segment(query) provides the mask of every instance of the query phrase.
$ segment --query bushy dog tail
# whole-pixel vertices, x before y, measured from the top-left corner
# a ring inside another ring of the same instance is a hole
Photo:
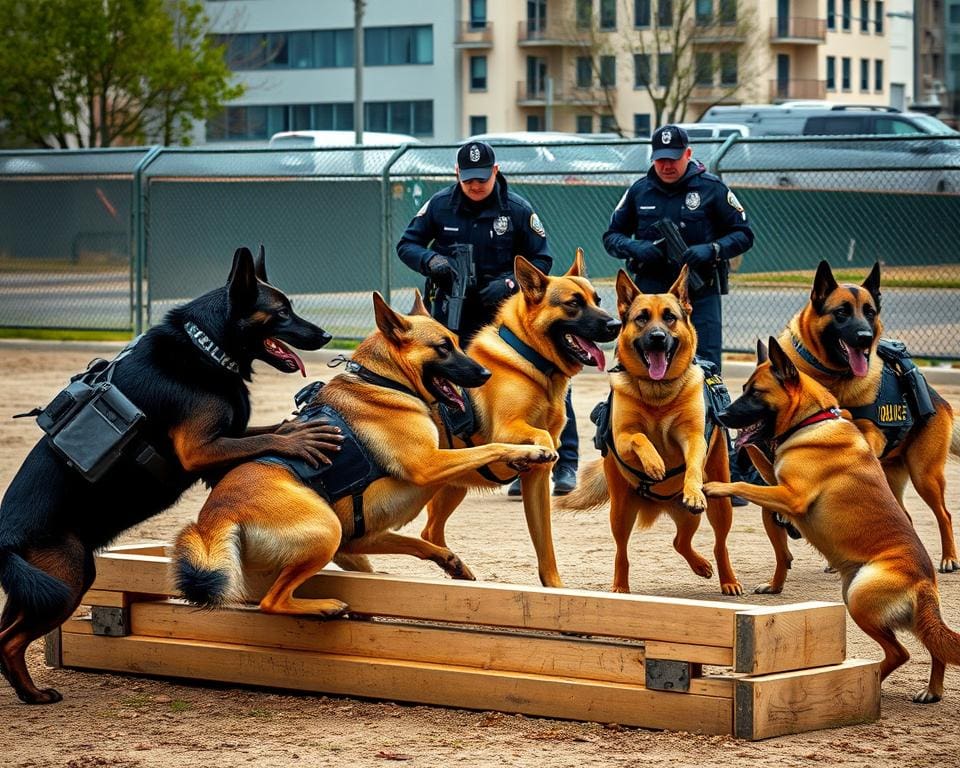
[[[553,503],[555,507],[562,510],[589,510],[598,508],[606,504],[609,499],[609,492],[603,466],[605,460],[601,458],[591,462],[581,471],[576,489]]]
[[[949,453],[956,457],[960,457],[960,417],[955,417],[953,425]]]
[[[6,547],[0,546],[0,585],[9,597],[30,614],[54,614],[62,612],[65,606],[69,605],[74,598],[69,586],[59,579],[32,565],[14,551]]]
[[[935,586],[931,584],[921,587],[918,596],[915,629],[917,636],[929,651],[932,656],[948,664],[960,665],[960,635],[952,630],[944,623],[941,615],[938,594]]]
[[[241,600],[243,595],[243,587],[238,526],[230,520],[211,528],[192,523],[186,526],[177,537],[173,555],[175,583],[184,598],[195,605],[212,608]]]

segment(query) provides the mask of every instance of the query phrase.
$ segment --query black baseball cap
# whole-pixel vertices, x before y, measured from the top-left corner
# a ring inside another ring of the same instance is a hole
[[[470,141],[459,148],[457,155],[457,164],[459,168],[461,181],[477,180],[486,181],[490,178],[495,161],[495,155],[491,145],[481,141]]]
[[[688,135],[685,130],[675,125],[665,125],[655,131],[651,139],[652,149],[651,160],[669,159],[676,160],[680,158],[689,145]]]

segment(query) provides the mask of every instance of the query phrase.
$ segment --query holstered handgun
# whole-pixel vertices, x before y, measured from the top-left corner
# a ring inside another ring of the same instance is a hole
[[[662,218],[656,222],[654,226],[663,238],[667,259],[671,263],[678,269],[683,267],[683,255],[688,247],[675,223],[671,219]],[[691,293],[699,293],[704,287],[704,281],[692,267],[688,272],[688,286]]]
[[[453,270],[450,293],[447,300],[448,309],[446,327],[453,331],[459,331],[463,306],[468,291],[477,286],[476,267],[473,257],[473,244],[454,244],[446,256],[450,260]]]

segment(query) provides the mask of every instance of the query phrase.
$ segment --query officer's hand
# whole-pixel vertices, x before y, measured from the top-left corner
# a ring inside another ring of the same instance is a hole
[[[429,259],[426,266],[429,276],[439,281],[445,281],[449,282],[453,275],[453,268],[449,260],[444,255],[436,254]]]
[[[512,278],[495,278],[479,292],[478,296],[483,306],[491,308],[498,306],[503,300],[514,292],[516,285]]]
[[[664,258],[664,254],[655,242],[645,241],[635,241],[630,244],[630,255],[627,260],[627,267],[631,272],[636,273],[646,264],[650,262],[662,260]]]
[[[712,243],[691,246],[682,254],[682,263],[688,265],[692,268],[696,268],[714,264],[716,257],[715,250]]]

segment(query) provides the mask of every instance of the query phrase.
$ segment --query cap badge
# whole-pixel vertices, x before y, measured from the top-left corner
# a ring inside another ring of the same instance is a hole
[[[670,130],[665,130],[661,135],[661,140],[664,145],[669,145],[672,141],[673,135]]]
[[[481,153],[479,147],[476,145],[471,145],[469,152],[469,157],[470,161],[475,163],[479,161]]]

